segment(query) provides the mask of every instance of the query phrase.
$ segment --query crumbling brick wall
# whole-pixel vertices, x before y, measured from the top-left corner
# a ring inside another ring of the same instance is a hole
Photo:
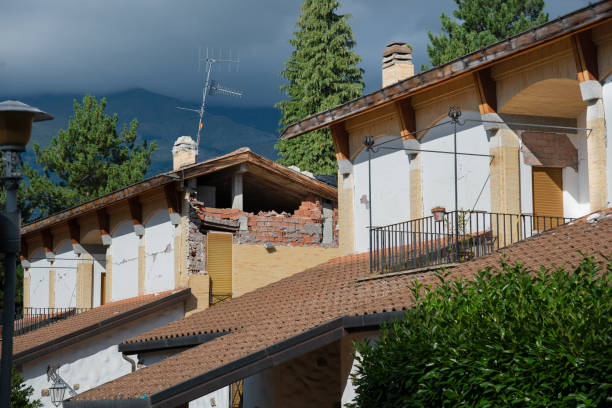
[[[234,222],[237,228],[234,237],[234,242],[241,244],[251,244],[262,245],[267,243],[279,246],[338,247],[338,239],[337,222],[338,214],[337,207],[325,204],[317,197],[309,196],[301,203],[300,207],[291,214],[286,212],[278,213],[274,211],[262,212],[255,214],[234,209],[205,207],[200,203],[192,201],[192,211],[199,220],[219,220],[219,222]],[[329,230],[324,233],[324,226],[325,222],[329,223]]]
[[[193,210],[191,204],[188,209],[190,209],[188,218],[188,232],[187,243],[188,247],[187,260],[187,268],[188,274],[200,274],[205,272],[204,257],[205,250],[204,245],[205,245],[204,234],[201,232],[200,227],[201,221],[197,213]]]

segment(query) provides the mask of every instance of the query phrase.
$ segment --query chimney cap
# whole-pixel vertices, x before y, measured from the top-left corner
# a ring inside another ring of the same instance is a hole
[[[390,56],[391,55],[395,53],[402,54],[412,54],[412,47],[408,44],[404,42],[392,42],[386,47],[382,55],[384,57]]]

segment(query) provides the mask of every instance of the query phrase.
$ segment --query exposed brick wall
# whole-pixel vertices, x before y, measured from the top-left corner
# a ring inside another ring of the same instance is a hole
[[[200,202],[192,201],[192,214],[190,218],[205,220],[219,220],[219,223],[232,223],[239,227],[234,236],[234,243],[241,244],[255,244],[262,245],[266,243],[283,246],[338,247],[338,233],[337,229],[338,215],[337,206],[332,207],[332,235],[331,243],[323,244],[323,225],[324,221],[323,206],[320,199],[311,195],[301,203],[300,207],[291,214],[285,212],[279,213],[274,211],[254,213],[250,213],[234,209],[204,207]],[[192,253],[190,241],[190,253]]]

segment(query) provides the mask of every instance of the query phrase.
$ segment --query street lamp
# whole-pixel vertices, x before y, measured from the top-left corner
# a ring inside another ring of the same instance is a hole
[[[9,100],[0,103],[0,152],[4,166],[4,172],[0,176],[4,184],[6,192],[6,205],[5,212],[0,214],[0,255],[4,254],[4,267],[5,271],[4,288],[4,301],[2,315],[2,346],[0,380],[0,408],[8,408],[10,403],[10,392],[12,369],[12,360],[15,306],[16,266],[17,257],[20,251],[20,215],[17,203],[17,191],[21,174],[19,169],[20,159],[19,154],[24,151],[26,146],[30,139],[33,122],[53,119],[52,116],[38,109],[14,100]]]
[[[59,381],[55,381],[51,387],[49,388],[51,396],[51,400],[54,406],[58,407],[62,403],[64,399],[65,393],[67,387],[61,382]]]

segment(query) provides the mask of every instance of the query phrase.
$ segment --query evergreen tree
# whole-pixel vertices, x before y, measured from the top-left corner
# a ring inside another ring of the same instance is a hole
[[[433,65],[438,66],[458,57],[519,33],[537,25],[545,23],[548,19],[548,14],[543,11],[544,5],[544,0],[454,0],[459,8],[453,11],[453,15],[459,22],[454,21],[443,12],[440,17],[443,34],[435,35],[430,32],[428,34],[431,43],[427,47],[428,54]]]
[[[279,124],[283,128],[312,114],[331,108],[361,95],[364,87],[362,76],[363,70],[356,66],[362,59],[351,50],[355,44],[351,28],[347,22],[349,16],[335,14],[340,2],[336,0],[305,0],[301,6],[301,12],[296,25],[297,30],[289,43],[295,48],[281,75],[289,82],[280,88],[290,99],[280,102],[276,105],[283,113]],[[279,162],[286,165],[295,165],[302,169],[318,174],[336,174],[336,163],[333,144],[327,129],[311,132],[298,138],[287,140],[279,140],[276,146],[280,156]]]
[[[24,165],[24,174],[30,182],[22,189],[24,220],[33,215],[42,217],[100,196],[142,180],[151,162],[151,155],[156,147],[155,141],[149,145],[146,141],[141,144],[136,143],[138,123],[137,119],[133,119],[129,125],[125,125],[119,135],[117,129],[117,115],[110,116],[104,113],[106,102],[104,97],[98,102],[94,96],[86,95],[83,99],[82,105],[74,100],[74,116],[70,117],[67,131],[62,129],[46,148],[41,148],[38,144],[34,144],[35,160],[43,167],[40,173],[27,164]]]
[[[15,408],[37,408],[42,407],[41,401],[36,399],[31,399],[33,395],[34,391],[33,387],[25,385],[23,378],[19,372],[13,369],[11,383],[10,407]]]

